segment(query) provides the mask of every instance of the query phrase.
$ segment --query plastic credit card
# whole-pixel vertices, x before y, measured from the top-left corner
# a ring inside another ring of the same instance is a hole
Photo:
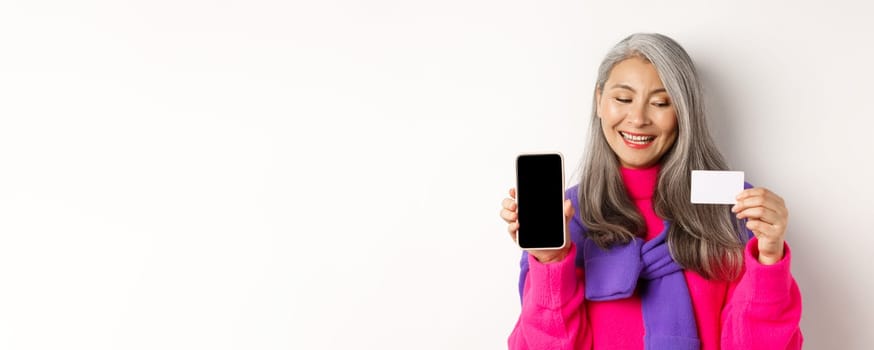
[[[691,202],[695,204],[735,204],[737,195],[744,190],[744,172],[740,171],[715,171],[693,170],[691,174]]]

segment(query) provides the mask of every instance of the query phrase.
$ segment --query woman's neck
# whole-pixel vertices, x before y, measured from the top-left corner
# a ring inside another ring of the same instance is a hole
[[[657,185],[660,166],[657,165],[653,167],[640,169],[624,168],[620,168],[621,175],[628,194],[640,214],[642,215],[646,225],[646,230],[645,241],[649,241],[660,234],[664,228],[663,220],[655,213],[652,200]]]
[[[657,184],[660,165],[658,164],[654,166],[646,168],[634,168],[620,167],[620,172],[628,194],[631,198],[636,200],[652,198]]]

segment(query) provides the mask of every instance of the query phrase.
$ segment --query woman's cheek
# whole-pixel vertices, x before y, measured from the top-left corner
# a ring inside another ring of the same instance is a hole
[[[616,103],[609,103],[606,109],[607,113],[602,117],[604,117],[611,120],[615,119],[622,115],[624,107],[623,106]]]

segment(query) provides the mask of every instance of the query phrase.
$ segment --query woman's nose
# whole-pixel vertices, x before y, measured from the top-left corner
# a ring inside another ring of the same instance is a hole
[[[625,121],[628,124],[635,127],[639,127],[647,125],[650,123],[647,113],[645,104],[637,104],[631,108],[626,116]]]

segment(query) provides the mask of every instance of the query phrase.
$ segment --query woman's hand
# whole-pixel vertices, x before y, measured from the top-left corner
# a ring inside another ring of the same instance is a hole
[[[751,230],[758,239],[758,246],[759,252],[758,261],[765,265],[770,265],[782,260],[784,253],[784,242],[785,232],[788,220],[788,211],[782,198],[765,188],[751,188],[743,191],[736,197],[737,203],[732,209],[739,219],[748,219],[746,227]]]
[[[570,250],[571,246],[570,242],[568,224],[574,213],[574,209],[570,200],[564,200],[565,231],[566,235],[565,240],[565,244],[561,249],[553,250],[528,250],[528,253],[533,256],[541,263],[549,263],[561,261],[565,258]],[[505,198],[502,202],[502,208],[500,215],[503,220],[508,223],[508,232],[515,243],[519,225],[516,212],[517,208],[515,197],[516,197],[515,188],[511,188],[509,191],[510,198]]]

